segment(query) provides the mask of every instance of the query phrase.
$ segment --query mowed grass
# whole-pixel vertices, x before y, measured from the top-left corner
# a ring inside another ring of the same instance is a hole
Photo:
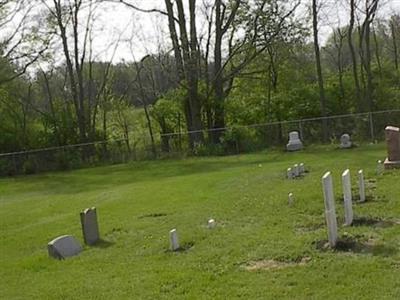
[[[386,157],[385,145],[366,145],[352,150],[337,150],[332,147],[314,147],[302,152],[292,153],[273,151],[247,155],[166,161],[141,162],[73,171],[22,177],[0,179],[0,231],[1,235],[0,256],[0,299],[277,299],[400,299],[400,223],[400,170],[388,172],[381,176],[376,175],[376,160]],[[321,181],[321,176],[329,169],[333,174],[338,222],[342,225],[344,216],[341,195],[341,174],[346,167],[351,170],[354,195],[358,194],[356,173],[360,168],[364,169],[367,185],[367,203],[353,205],[355,218],[365,218],[356,226],[339,228],[339,236],[357,244],[356,251],[337,251],[321,249],[320,245],[327,239]],[[72,234],[83,243],[79,215],[80,210],[93,206],[97,207],[102,242],[96,247],[85,247],[80,255],[60,262],[48,257],[46,244],[52,239],[62,234]],[[294,180],[285,179],[285,169],[298,162],[304,162],[309,171],[304,178]],[[169,251],[168,232],[176,227],[182,246],[187,250],[173,253]],[[213,231],[206,228],[208,218],[216,218],[217,226]],[[288,192],[295,194],[295,204],[288,205]],[[254,265],[261,266],[250,271],[245,266]],[[272,260],[280,267],[269,266]]]

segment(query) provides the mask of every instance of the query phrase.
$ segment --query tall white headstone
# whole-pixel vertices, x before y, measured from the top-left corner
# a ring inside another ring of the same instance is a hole
[[[344,200],[345,220],[345,224],[349,226],[352,224],[353,220],[352,199],[351,188],[351,184],[350,173],[349,169],[347,169],[343,172],[342,176],[342,180],[343,194]]]
[[[298,177],[300,175],[299,166],[298,164],[295,164],[293,170],[295,178],[296,177]]]
[[[328,231],[328,237],[329,243],[331,247],[335,247],[337,242],[338,237],[337,228],[337,222],[335,208],[332,177],[330,172],[326,172],[322,178],[323,193],[324,197],[325,209],[325,214]]]
[[[359,170],[358,173],[358,182],[359,190],[360,200],[361,202],[365,202],[366,198],[365,193],[365,184],[363,170]]]
[[[378,160],[377,163],[377,175],[381,175],[383,173],[384,169],[384,165],[381,160]]]
[[[178,235],[176,229],[172,229],[170,232],[170,249],[173,251],[175,251],[179,249],[179,244]]]

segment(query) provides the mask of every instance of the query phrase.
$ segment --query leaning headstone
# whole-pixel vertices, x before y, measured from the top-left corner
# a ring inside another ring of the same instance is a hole
[[[294,176],[297,177],[300,175],[299,165],[297,164],[295,164],[293,170]]]
[[[287,178],[289,179],[293,179],[294,175],[293,170],[292,172],[292,168],[288,168],[287,171]]]
[[[343,134],[340,139],[341,145],[340,143],[340,148],[344,149],[349,148],[353,147],[352,146],[352,144],[351,139],[349,134]]]
[[[84,241],[87,245],[94,245],[99,239],[100,238],[97,218],[97,212],[95,207],[94,207],[83,210],[80,214],[81,223]]]
[[[299,166],[299,170],[300,174],[306,173],[305,172],[305,168],[304,163],[300,163]]]
[[[385,169],[400,168],[400,128],[392,126],[387,126],[385,129],[385,133],[387,145],[388,155],[384,163]]]
[[[178,235],[176,229],[172,229],[170,232],[170,249],[173,251],[175,251],[179,249],[179,244]]]
[[[344,200],[345,220],[345,225],[349,226],[352,224],[353,220],[352,200],[351,187],[350,173],[349,169],[347,169],[343,172],[342,176],[342,180],[343,194]]]
[[[300,139],[299,138],[299,134],[297,131],[293,131],[289,133],[289,141],[286,147],[288,151],[294,151],[301,150],[303,147],[303,145]]]
[[[216,225],[216,223],[214,219],[210,219],[209,221],[208,219],[208,223],[207,226],[209,229],[213,229]]]
[[[378,160],[377,163],[377,175],[381,175],[382,174],[384,170],[384,166],[381,160]]]
[[[289,193],[288,196],[288,204],[291,205],[294,203],[294,197],[293,193]]]
[[[326,221],[328,229],[328,235],[329,243],[331,247],[335,247],[337,242],[338,237],[337,228],[337,222],[335,208],[332,177],[330,172],[327,172],[322,178],[323,193],[324,197],[325,209],[325,213]]]
[[[82,248],[78,241],[72,236],[70,235],[63,235],[49,242],[47,247],[49,256],[58,259],[64,259],[73,256],[78,255],[82,250]]]
[[[365,202],[366,198],[365,193],[365,186],[363,170],[359,170],[358,173],[358,182],[359,190],[360,200],[361,202]]]

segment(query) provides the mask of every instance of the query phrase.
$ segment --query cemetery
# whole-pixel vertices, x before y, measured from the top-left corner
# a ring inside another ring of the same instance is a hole
[[[366,144],[343,151],[335,151],[337,145],[305,146],[292,134],[298,151],[272,151],[223,157],[189,158],[182,160],[147,161],[72,171],[0,179],[1,261],[2,299],[26,298],[50,299],[148,299],[169,298],[174,299],[219,298],[277,298],[298,299],[343,298],[396,299],[400,294],[400,170],[395,168],[398,148],[393,144],[392,127],[386,143]]]

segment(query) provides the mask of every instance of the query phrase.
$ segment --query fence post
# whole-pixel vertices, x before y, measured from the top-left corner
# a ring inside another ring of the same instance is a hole
[[[299,132],[300,138],[304,143],[303,130],[302,123],[303,122],[299,121]]]
[[[369,118],[370,130],[370,134],[372,143],[374,143],[375,138],[374,133],[373,117],[373,116],[372,112],[369,112]]]

